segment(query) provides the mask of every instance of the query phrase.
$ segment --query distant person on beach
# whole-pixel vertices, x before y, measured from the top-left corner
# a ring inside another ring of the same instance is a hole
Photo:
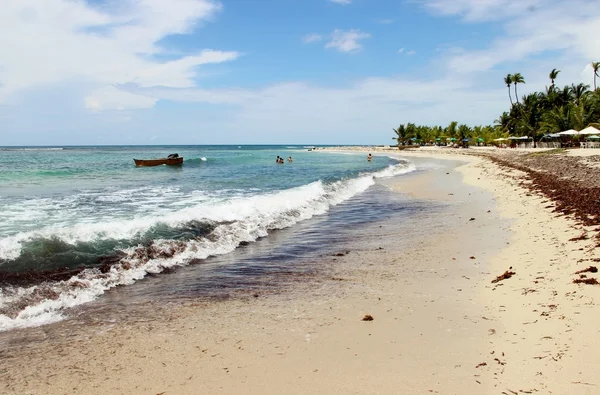
[[[371,153],[369,153],[367,159],[369,161],[373,160],[372,159],[372,157]]]

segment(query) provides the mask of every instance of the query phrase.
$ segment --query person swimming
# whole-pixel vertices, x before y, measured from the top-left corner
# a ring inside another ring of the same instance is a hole
[[[293,160],[291,156],[290,155],[287,159],[288,162],[291,163],[293,162]]]
[[[367,157],[367,160],[370,161],[372,160],[372,156],[370,152]]]

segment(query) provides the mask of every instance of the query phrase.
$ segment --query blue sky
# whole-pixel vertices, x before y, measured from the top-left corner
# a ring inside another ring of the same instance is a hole
[[[600,23],[600,9],[596,0],[214,0],[44,0],[4,0],[0,20],[0,145],[167,144],[390,144],[392,128],[401,123],[446,124],[453,120],[473,125],[490,123],[508,107],[507,91],[501,80],[507,73],[522,72],[527,82],[519,94],[544,89],[550,69],[562,69],[557,84],[593,82],[589,62],[600,60],[600,40],[596,40]]]

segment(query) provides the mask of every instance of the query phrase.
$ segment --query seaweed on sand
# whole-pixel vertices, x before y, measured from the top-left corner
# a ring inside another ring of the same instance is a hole
[[[501,275],[497,276],[494,280],[491,281],[491,283],[496,283],[503,280],[511,278],[512,276],[516,274],[516,273],[511,270],[513,268],[511,267]]]

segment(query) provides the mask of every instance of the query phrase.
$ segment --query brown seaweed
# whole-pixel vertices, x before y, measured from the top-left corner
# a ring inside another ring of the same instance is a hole
[[[501,275],[497,276],[494,280],[491,281],[491,283],[496,283],[503,280],[511,278],[512,276],[516,274],[515,272],[511,271],[512,267],[510,269],[506,271]]]

